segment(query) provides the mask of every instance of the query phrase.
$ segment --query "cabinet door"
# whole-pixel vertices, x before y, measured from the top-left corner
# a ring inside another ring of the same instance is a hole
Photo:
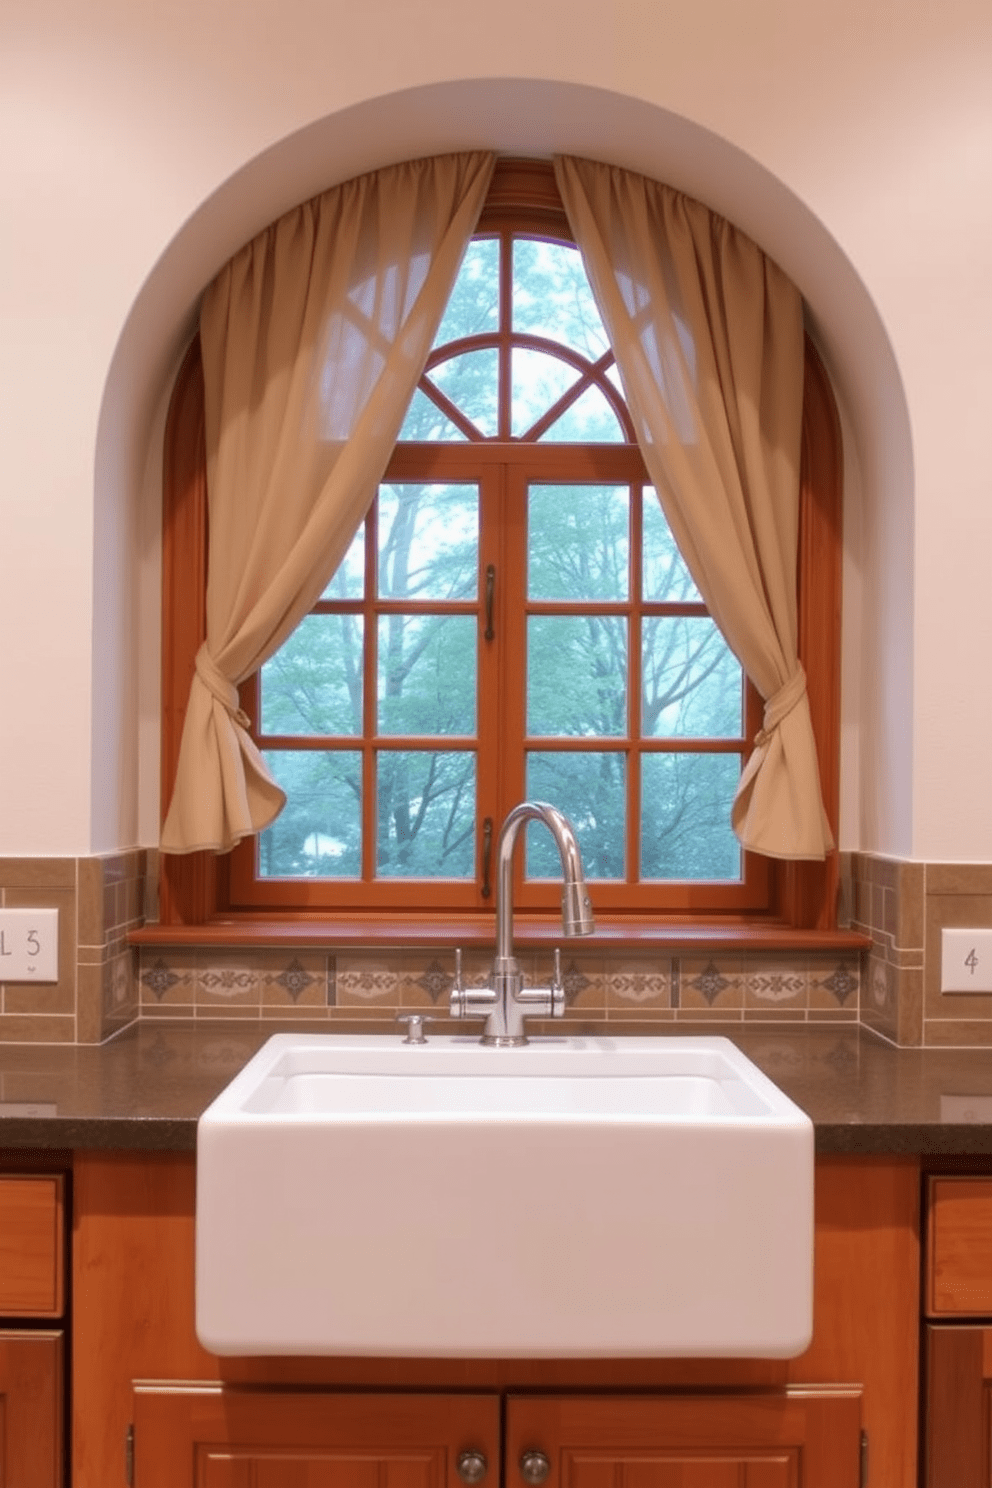
[[[487,1488],[498,1488],[500,1480],[499,1447],[499,1402],[496,1396],[358,1395],[319,1391],[287,1391],[149,1382],[136,1386],[134,1397],[134,1488],[461,1488],[457,1462],[463,1452],[480,1453],[486,1460],[485,1476],[474,1479]]]
[[[60,1332],[0,1332],[0,1483],[11,1488],[58,1488],[62,1481],[62,1436],[63,1402],[62,1388],[63,1342]]]
[[[987,1177],[941,1176],[928,1179],[928,1234],[926,1288],[926,1310],[929,1317],[979,1316],[992,1314],[992,1179]]]
[[[857,1488],[860,1474],[861,1399],[858,1390],[813,1389],[766,1393],[628,1397],[510,1398],[507,1417],[507,1488],[526,1488],[526,1455],[540,1451],[550,1462],[545,1488]]]
[[[926,1330],[926,1416],[924,1432],[925,1488],[989,1488],[992,1476],[992,1327],[959,1325],[953,1326],[928,1326]]]
[[[61,1316],[63,1308],[64,1203],[65,1181],[61,1174],[12,1174],[0,1176],[0,1314],[9,1317],[55,1318]]]

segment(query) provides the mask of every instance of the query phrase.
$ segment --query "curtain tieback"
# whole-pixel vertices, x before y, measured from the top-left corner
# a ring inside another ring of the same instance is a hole
[[[761,747],[768,743],[771,735],[789,713],[800,703],[807,691],[807,681],[805,672],[801,664],[797,664],[797,669],[782,687],[767,700],[765,704],[762,727],[755,736],[755,747]]]
[[[203,684],[211,694],[225,709],[236,723],[246,730],[250,727],[250,720],[246,713],[240,708],[237,687],[223,675],[210,655],[205,642],[198,650],[195,660],[195,670]]]

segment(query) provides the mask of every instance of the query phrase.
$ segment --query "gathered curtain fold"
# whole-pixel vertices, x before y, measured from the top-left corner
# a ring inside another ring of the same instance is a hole
[[[347,182],[286,213],[239,252],[206,290],[200,316],[206,431],[209,541],[205,642],[196,657],[172,797],[160,840],[165,852],[224,851],[270,824],[287,800],[250,737],[238,701],[238,685],[278,649],[325,590],[371,504],[403,422],[483,204],[495,157],[478,152],[413,161]]]
[[[567,157],[555,161],[557,184],[613,349],[643,456],[678,547],[715,622],[765,701],[764,719],[732,804],[732,826],[744,848],[783,859],[823,859],[834,843],[823,803],[805,676],[798,655],[797,563],[804,344],[801,296],[782,271],[745,235],[701,204],[668,187],[618,168]]]

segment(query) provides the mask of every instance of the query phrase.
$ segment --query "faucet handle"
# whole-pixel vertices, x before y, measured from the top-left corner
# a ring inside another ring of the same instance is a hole
[[[452,1018],[461,1018],[468,1015],[468,1009],[465,989],[462,972],[462,948],[456,948],[454,977],[450,993],[449,1011]]]
[[[465,986],[462,974],[462,952],[459,947],[455,952],[455,974],[450,993],[449,1013],[452,1018],[474,1018],[487,1017],[496,999],[496,994],[491,986],[474,988]]]
[[[561,955],[559,947],[555,947],[553,955],[553,973],[549,990],[551,994],[551,1017],[560,1017],[564,1015],[565,1009],[565,988],[561,970]]]

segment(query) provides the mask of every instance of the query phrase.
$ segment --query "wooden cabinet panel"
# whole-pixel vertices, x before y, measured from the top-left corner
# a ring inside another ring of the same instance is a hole
[[[57,1488],[62,1482],[63,1344],[61,1332],[0,1332],[0,1484],[10,1488]]]
[[[926,1288],[926,1309],[929,1316],[992,1315],[992,1178],[947,1176],[928,1179],[928,1234]]]
[[[644,1397],[511,1397],[507,1407],[506,1488],[526,1488],[519,1466],[524,1452],[542,1451],[552,1463],[547,1488],[858,1488],[860,1469],[861,1391],[827,1388],[748,1394],[675,1395]]]
[[[352,1394],[323,1391],[286,1392],[149,1382],[136,1386],[134,1396],[134,1488],[462,1488],[455,1466],[459,1453],[470,1449],[483,1453],[489,1464],[483,1488],[498,1488],[500,1480],[499,1445],[499,1399],[495,1396]]]
[[[45,1318],[60,1317],[63,1309],[64,1245],[64,1177],[55,1174],[23,1175],[0,1176],[0,1315],[11,1317],[27,1316]]]
[[[958,1325],[946,1326],[931,1325],[926,1327],[925,1488],[990,1488],[992,1472],[992,1327]]]
[[[931,1317],[992,1315],[992,1179],[985,1177],[940,1176],[928,1179],[928,1232],[926,1294],[926,1310]]]

